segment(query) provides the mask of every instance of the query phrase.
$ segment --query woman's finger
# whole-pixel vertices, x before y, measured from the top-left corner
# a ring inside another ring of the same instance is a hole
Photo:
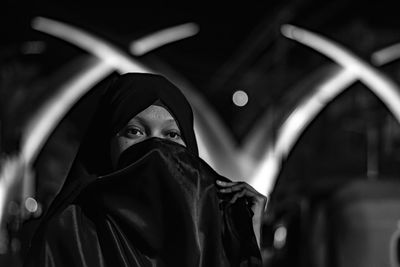
[[[239,191],[244,189],[246,187],[243,184],[239,183],[238,183],[234,185],[229,187],[220,188],[219,191],[222,193],[229,193]]]
[[[219,180],[217,180],[216,183],[220,186],[224,187],[228,187],[233,186],[240,183],[241,182],[227,182]]]
[[[244,182],[238,182],[234,183],[228,183],[233,185],[229,186],[225,184],[225,185],[222,186],[225,187],[218,190],[222,193],[229,193],[239,191],[245,189],[255,195],[259,194],[255,189],[248,184]]]
[[[253,203],[252,209],[255,208],[259,206],[263,206],[263,209],[265,209],[266,198],[265,196],[261,194],[251,186],[245,182],[228,182],[217,180],[216,183],[220,186],[219,191],[221,193],[225,194],[230,193],[234,193],[234,194],[229,202],[233,203],[240,197],[246,197],[250,199],[252,199],[252,203]]]
[[[218,180],[216,182],[219,186],[228,188],[231,187],[236,188],[240,188],[245,187],[250,190],[253,191],[257,192],[254,188],[247,183],[245,182],[239,181],[241,182],[226,182]]]
[[[236,200],[240,198],[245,196],[246,193],[244,189],[243,191],[240,192],[235,194],[230,201],[230,203],[232,203],[236,202]]]
[[[244,187],[242,187],[236,190],[232,190],[232,188],[228,188],[220,189],[219,191],[222,193],[233,193],[235,194],[232,198],[236,197],[234,196],[244,197],[244,196],[253,200],[256,201],[260,198],[259,195],[252,191],[248,190],[248,188]]]

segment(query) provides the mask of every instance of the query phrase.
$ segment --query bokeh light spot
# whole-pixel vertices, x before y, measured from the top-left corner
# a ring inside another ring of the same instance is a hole
[[[241,90],[237,90],[239,91],[235,91],[232,98],[234,104],[237,106],[241,107],[245,106],[248,102],[248,97],[247,93]]]
[[[32,197],[28,197],[25,201],[25,207],[29,212],[33,213],[37,211],[38,207],[38,205],[37,201],[33,198]]]

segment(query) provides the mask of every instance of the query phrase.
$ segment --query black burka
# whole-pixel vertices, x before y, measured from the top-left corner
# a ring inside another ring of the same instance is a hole
[[[151,74],[124,74],[112,83],[108,89],[86,137],[83,142],[65,183],[43,220],[32,241],[31,247],[25,261],[24,267],[39,266],[108,266],[112,267],[141,266],[261,266],[261,259],[252,226],[251,211],[243,198],[232,204],[217,193],[216,179],[229,180],[218,174],[197,155],[197,147],[193,129],[193,120],[190,106],[177,88],[163,77]],[[110,170],[107,152],[109,137],[117,132],[130,118],[156,101],[161,101],[169,110],[176,120],[181,130],[186,147],[170,141],[157,138],[152,138],[132,146],[123,152],[119,160],[116,170]],[[133,95],[134,99],[150,83],[146,90],[154,93],[151,97],[141,95],[142,107],[129,109],[126,99]],[[100,122],[107,123],[109,131],[90,137]],[[125,120],[120,120],[121,116],[118,112],[126,114]],[[121,99],[126,102],[121,104]]]

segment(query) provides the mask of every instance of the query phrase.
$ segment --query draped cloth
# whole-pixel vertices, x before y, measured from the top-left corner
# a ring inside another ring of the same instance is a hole
[[[193,120],[189,104],[176,87],[163,77],[151,74],[128,74],[118,78],[116,82],[112,82],[103,99],[77,155],[65,183],[43,219],[31,243],[30,249],[24,263],[24,267],[103,266],[116,267],[139,266],[261,266],[261,258],[252,226],[252,213],[245,200],[241,199],[232,204],[229,197],[218,193],[215,180],[230,181],[216,172],[199,157],[193,129]],[[106,152],[108,138],[117,131],[133,116],[155,101],[161,101],[169,110],[176,120],[181,130],[186,147],[171,141],[157,138],[151,138],[130,147],[121,154],[117,168],[110,169]],[[141,107],[127,108],[130,104],[129,99],[142,99]],[[109,130],[93,136],[100,122]],[[141,85],[132,86],[132,81]],[[146,92],[153,96],[143,96]]]
[[[40,241],[35,250],[31,252],[31,257],[26,266],[151,266],[260,266],[260,257],[252,226],[250,209],[246,205],[245,201],[241,200],[233,204],[218,195],[215,184],[215,179],[228,180],[215,172],[202,160],[174,142],[153,138],[137,144],[129,148],[122,154],[119,171],[99,178],[86,186],[73,201],[49,221]]]

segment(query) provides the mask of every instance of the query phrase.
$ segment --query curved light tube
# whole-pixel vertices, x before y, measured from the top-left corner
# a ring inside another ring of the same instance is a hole
[[[9,201],[21,201],[22,206],[26,198],[33,196],[34,192],[33,175],[31,171],[31,167],[37,156],[51,133],[68,111],[80,98],[85,93],[98,82],[99,78],[111,73],[113,69],[108,65],[96,59],[92,58],[92,60],[88,66],[67,83],[44,105],[35,114],[25,128],[21,140],[21,150],[17,156],[10,158],[3,159],[2,165],[0,167],[0,239],[5,237],[1,237],[6,216],[5,212]],[[23,218],[27,216],[27,212],[23,207],[20,211]]]
[[[15,194],[13,188],[22,182],[22,190],[16,195],[20,196],[22,201],[33,194],[32,189],[33,184],[32,177],[28,173],[38,154],[51,133],[65,115],[76,102],[91,88],[99,81],[111,73],[115,68],[122,72],[150,72],[150,69],[146,67],[142,64],[129,58],[130,57],[106,42],[95,37],[76,28],[54,20],[39,17],[32,20],[32,27],[35,29],[63,39],[89,51],[100,59],[93,58],[89,66],[85,66],[84,70],[64,84],[62,88],[34,114],[25,128],[21,140],[21,150],[18,156],[13,160],[19,165],[24,166],[25,174],[20,175],[21,172],[9,172],[10,161],[4,160],[0,169],[0,235],[2,234],[1,227],[5,220],[4,214],[5,206],[12,194]],[[159,41],[163,41],[156,34],[152,36]],[[147,52],[151,50],[147,48]]]
[[[277,139],[275,146],[275,152],[283,157],[287,157],[295,143],[304,130],[320,111],[338,95],[356,81],[356,78],[351,71],[342,68],[337,70],[329,79],[325,80],[321,86],[316,88],[316,93],[296,107],[291,113],[278,130]]]
[[[52,98],[43,105],[39,109],[30,120],[23,133],[21,143],[21,150],[20,154],[24,161],[29,166],[33,163],[50,135],[58,124],[74,104],[92,87],[100,80],[111,73],[114,70],[109,65],[93,57],[90,64],[78,74],[62,86]]]
[[[400,123],[400,99],[399,88],[396,83],[391,80],[378,70],[363,61],[339,45],[318,35],[291,25],[284,25],[281,32],[288,38],[293,39],[313,48],[334,60],[345,68],[338,71],[321,85],[312,96],[302,101],[281,126],[278,131],[278,138],[275,143],[268,148],[258,169],[252,177],[251,183],[260,191],[269,195],[273,188],[280,170],[282,161],[286,158],[295,143],[303,131],[321,110],[324,106],[351,84],[358,79],[365,83],[375,95],[383,101]],[[377,62],[382,64],[390,62],[389,58]],[[399,54],[392,54],[392,60],[397,58]]]
[[[138,61],[129,59],[129,55],[125,53],[109,43],[76,27],[51,19],[40,17],[38,17],[32,20],[32,27],[37,30],[59,38],[87,51],[99,58],[105,63],[123,72],[151,72],[151,70]]]
[[[156,72],[142,64],[114,46],[79,29],[60,22],[45,18],[38,17],[33,22],[33,26],[36,30],[44,32],[62,39],[79,47],[98,57],[115,68],[119,73],[132,72]],[[195,130],[199,131],[196,137],[200,144],[205,144],[199,148],[199,151],[205,159],[211,160],[207,163],[218,169],[219,165],[214,162],[222,159],[225,162],[233,162],[237,153],[234,149],[234,143],[228,132],[210,107],[202,100],[201,96],[195,93],[194,90],[189,90],[187,85],[180,87],[191,103],[197,116],[195,119]],[[238,166],[239,164],[232,165],[224,164],[222,169],[218,170],[223,173],[227,173],[238,176],[242,174]],[[203,135],[211,132],[215,134],[212,139]],[[220,154],[224,155],[223,158],[215,156]],[[222,151],[215,155],[215,151]]]
[[[254,185],[255,187],[260,189],[262,193],[263,192],[266,192],[265,191],[261,189],[266,187],[264,186],[258,186],[256,175],[256,176],[251,179],[250,178],[250,183]],[[286,145],[287,149],[281,149],[282,151],[286,151],[284,154],[285,154],[289,153],[287,152],[290,148],[288,148],[292,145]],[[87,44],[86,45],[82,45],[76,44],[79,46],[84,48],[85,47],[91,48],[90,47],[92,46]],[[332,79],[338,81],[342,80],[340,79],[341,75],[347,76],[345,75],[347,74],[343,74],[339,75],[339,78],[336,78]],[[232,147],[230,142],[227,143],[227,144],[222,147]],[[273,153],[268,152],[265,154],[270,155],[277,154],[279,155],[280,154],[275,152]],[[345,87],[346,82],[347,83],[344,79],[343,81],[344,85],[338,87]],[[290,126],[284,126],[283,128],[291,127],[289,123],[284,124]],[[305,108],[305,110],[309,109],[313,107],[317,110],[312,104],[309,108]],[[281,158],[281,156],[274,155],[273,158],[278,157],[276,158]],[[277,143],[286,143],[288,142],[281,141]],[[265,166],[267,166],[272,165],[270,164],[266,163]],[[221,138],[216,138],[218,139],[225,140],[223,137]],[[111,52],[115,52],[115,49],[110,49],[114,51]],[[283,133],[285,133],[288,131],[284,130]],[[283,140],[288,139],[286,138],[280,139]],[[203,143],[200,139],[199,143]],[[287,136],[287,133],[286,135],[284,134],[283,136]],[[277,165],[277,164],[272,164],[274,165],[278,166]],[[202,110],[206,110],[204,109],[199,109]],[[274,169],[278,169],[276,168],[271,168]],[[210,153],[208,154],[212,154],[214,153]],[[307,122],[303,123],[306,124]],[[261,167],[259,170],[262,169]],[[104,55],[104,54],[105,53],[101,54]],[[334,80],[333,83],[335,83]],[[326,86],[329,87],[329,85]],[[264,181],[266,180],[264,179],[263,179]],[[330,100],[325,100],[328,101]],[[294,114],[292,117],[293,118]]]
[[[400,43],[398,43],[393,45],[392,45],[381,50],[375,53],[371,56],[371,60],[374,64],[378,65],[382,65],[387,64],[393,61],[394,58],[399,58],[400,56]]]
[[[335,71],[330,77],[326,79],[317,86],[313,94],[303,99],[289,115],[278,130],[276,141],[268,146],[259,166],[252,177],[252,183],[256,189],[268,195],[272,190],[281,167],[281,161],[286,158],[294,145],[303,132],[324,107],[338,95],[351,85],[356,79],[353,73],[343,68]]]
[[[141,38],[132,42],[129,47],[132,54],[136,56],[141,56],[164,45],[190,37],[198,33],[199,31],[199,26],[194,23],[186,23],[181,25],[180,25],[161,30]]]
[[[340,45],[319,35],[292,25],[283,25],[281,29],[284,36],[297,41],[312,48],[330,58],[343,67],[353,72],[358,78],[362,82],[379,98],[385,103],[396,119],[400,122],[400,88],[395,82],[379,70],[375,68]]]
[[[138,71],[151,72],[151,70],[127,56],[116,48],[111,46],[99,39],[85,36],[86,33],[76,35],[76,31],[81,32],[76,29],[69,33],[75,36],[61,37],[63,30],[69,30],[69,26],[63,25],[55,29],[51,27],[43,27],[44,31],[52,28],[53,32],[51,30],[47,33],[53,34],[61,38],[71,42],[73,38],[72,43],[93,53],[121,72],[132,71],[131,67],[135,67]],[[284,155],[286,155],[295,141],[288,145],[288,142],[278,140],[276,144],[281,143],[286,144],[286,149],[284,145],[272,145],[265,154],[264,160],[261,162],[260,167],[256,173],[250,181],[253,186],[262,193],[267,192],[267,194],[271,191],[274,183],[274,175],[276,176],[280,168],[280,161]],[[353,75],[355,80],[354,70],[340,70],[333,78],[330,85],[320,86],[323,88],[329,88],[329,86],[338,87],[346,87],[346,84],[350,83],[349,72]],[[322,94],[319,101],[312,104],[313,100],[302,108],[299,107],[296,112],[301,112],[298,110],[306,110],[305,113],[310,112],[318,113],[324,105],[324,102],[329,102],[330,98]],[[284,136],[286,132],[292,129],[290,121],[298,115],[293,115],[288,118],[286,123],[282,126],[280,132],[282,136],[280,140],[285,140]],[[195,110],[201,115],[198,116],[204,115],[204,111],[211,111],[197,102],[194,106]],[[225,142],[228,138],[224,139],[222,134],[222,139],[225,145],[221,145],[227,149],[222,151],[235,151],[231,142]],[[43,19],[45,20],[36,20],[35,28],[40,31],[40,26],[45,21],[52,23],[51,20]],[[299,130],[302,124],[304,129],[309,122],[307,118],[303,118],[303,123],[296,128]],[[268,175],[262,174],[264,170],[268,170],[271,178],[268,180]],[[240,154],[233,155],[230,152],[227,157],[236,156]],[[336,94],[333,94],[329,97],[334,98]],[[203,116],[206,121],[209,116]],[[319,89],[329,91],[332,89]],[[74,39],[77,36],[83,38]],[[112,56],[111,61],[108,52]],[[205,138],[204,144],[206,144],[207,138]],[[200,124],[196,123],[195,128]],[[296,136],[300,136],[300,131]],[[218,122],[217,125],[212,125],[219,127]],[[191,97],[189,100],[193,100]],[[294,137],[296,140],[298,137]],[[279,149],[276,147],[282,147]],[[335,86],[331,84],[336,84]],[[256,177],[261,177],[260,179]]]
[[[0,241],[4,240],[5,236],[2,236],[5,228],[4,221],[5,211],[7,211],[7,204],[12,194],[15,194],[15,188],[19,181],[20,182],[22,178],[20,174],[22,173],[24,168],[20,160],[16,157],[11,157],[9,158],[2,159],[0,173]],[[2,254],[2,251],[0,251],[0,254]]]
[[[308,125],[325,106],[344,90],[358,80],[352,71],[342,67],[342,69],[336,70],[334,74],[322,84],[322,86],[317,87],[312,96],[305,99],[298,105],[296,109],[292,111],[290,115],[282,125],[279,130],[278,139],[276,146],[282,153],[282,157],[287,157],[296,141]],[[395,50],[399,53],[391,53],[384,56],[386,57],[380,57],[380,55],[384,55],[388,48],[385,48],[372,54],[372,58],[375,58],[376,65],[379,66],[392,62],[400,57],[400,50]],[[399,98],[391,100],[387,96],[386,101],[394,101],[394,105],[399,105],[399,103],[395,102],[400,100]],[[400,49],[400,44],[397,44],[389,47],[390,48],[396,47]]]

